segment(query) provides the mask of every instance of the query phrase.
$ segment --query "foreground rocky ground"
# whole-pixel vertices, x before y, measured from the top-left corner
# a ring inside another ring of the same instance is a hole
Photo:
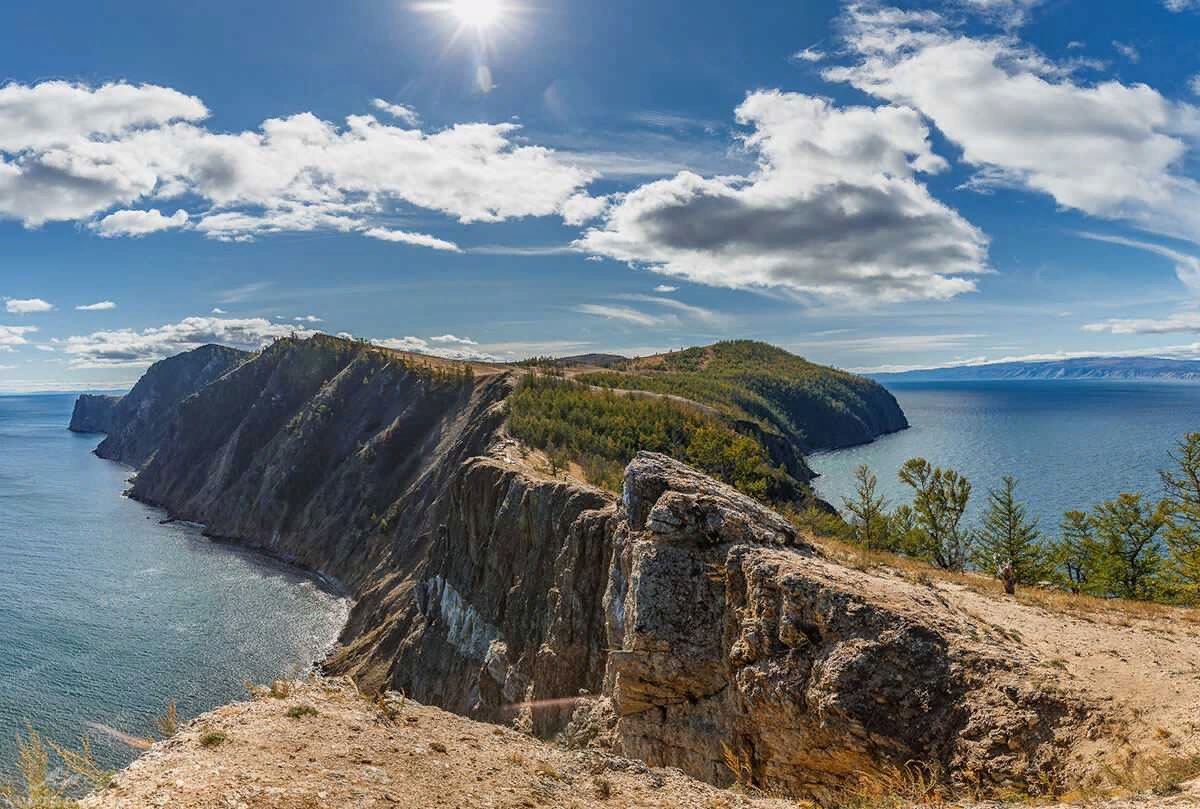
[[[718,788],[693,780],[674,769],[657,769],[598,750],[573,751],[542,742],[510,728],[481,723],[394,696],[382,702],[367,700],[346,679],[290,683],[274,697],[264,690],[252,701],[228,705],[192,721],[168,741],[160,742],[103,789],[82,801],[83,809],[142,809],[149,806],[176,809],[357,809],[376,808],[519,809],[539,807],[634,809],[781,809],[813,805]],[[1190,782],[1169,796],[1148,794],[1118,799],[1076,799],[1075,804],[1117,809],[1200,806],[1200,782]],[[921,805],[920,795],[846,794],[845,805],[859,809]],[[937,795],[924,795],[925,803],[944,804]]]
[[[779,800],[753,799],[694,781],[677,770],[651,769],[640,763],[596,751],[567,751],[508,728],[476,722],[401,698],[376,703],[359,696],[356,687],[344,679],[289,684],[287,697],[278,698],[264,692],[253,701],[228,705],[193,721],[172,738],[158,744],[103,789],[81,803],[88,809],[142,809],[146,807],[260,809],[472,808],[509,809],[540,806],[687,809],[778,808],[795,805]]]

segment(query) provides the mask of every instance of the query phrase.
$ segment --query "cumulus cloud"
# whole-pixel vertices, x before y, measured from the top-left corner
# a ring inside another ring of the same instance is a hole
[[[226,314],[226,310],[222,309],[219,307],[214,307],[211,311],[212,314]]]
[[[410,232],[383,228],[371,228],[364,231],[365,236],[380,240],[426,247],[438,250],[453,252],[462,252],[457,244],[427,234]]]
[[[92,311],[111,310],[117,308],[115,302],[106,300],[90,304],[77,305],[75,309],[79,311]]]
[[[97,230],[108,235],[137,235],[148,225],[182,225],[180,214],[157,218],[132,206],[187,196],[200,202],[187,224],[211,237],[234,242],[281,230],[367,231],[404,206],[434,211],[464,224],[563,214],[576,218],[597,205],[578,195],[595,175],[549,149],[520,142],[517,124],[463,123],[430,133],[421,130],[408,107],[374,104],[396,122],[387,124],[370,115],[351,115],[342,123],[328,122],[308,112],[265,120],[255,131],[215,132],[200,123],[209,113],[201,101],[166,87],[107,84],[96,87],[49,82],[33,85],[10,84],[0,90],[0,215],[34,227],[50,221],[85,221],[118,207],[123,210],[97,221]]]
[[[55,308],[51,303],[39,298],[23,299],[5,298],[4,301],[5,310],[10,314],[21,314],[38,313],[50,311]]]
[[[214,317],[196,316],[174,323],[140,330],[128,329],[94,332],[88,335],[67,337],[62,350],[72,356],[73,367],[99,367],[145,365],[166,357],[210,343],[215,343],[254,351],[277,338],[294,334],[301,337],[311,336],[314,332],[283,324],[275,324],[263,318],[229,319]]]
[[[28,344],[28,339],[26,335],[37,331],[37,327],[29,326],[10,326],[0,325],[0,351],[11,351],[13,346],[24,345]]]
[[[469,361],[500,361],[497,356],[468,348],[453,347],[444,345],[430,345],[430,341],[422,338],[411,336],[406,336],[399,338],[378,339],[370,341],[376,345],[390,349],[439,357],[447,359]],[[468,341],[471,346],[475,344]]]
[[[463,345],[477,345],[477,342],[468,338],[457,336],[453,334],[443,334],[445,335],[434,336],[429,339],[433,342],[440,343],[449,343]]]
[[[880,99],[916,109],[962,151],[962,161],[978,170],[969,186],[977,189],[1016,188],[1047,194],[1062,206],[1097,216],[1130,221],[1144,228],[1195,240],[1200,230],[1200,185],[1177,170],[1189,151],[1189,142],[1200,130],[1197,108],[1168,100],[1149,86],[1108,81],[1087,84],[1076,77],[1070,64],[1058,64],[1009,37],[971,37],[954,30],[942,15],[854,5],[845,13],[845,45],[858,56],[858,64],[824,70],[827,79],[845,82]]]
[[[877,300],[945,299],[976,289],[971,276],[986,271],[987,237],[956,212],[933,198],[916,175],[944,171],[948,164],[931,150],[928,131],[915,111],[901,106],[837,107],[824,98],[775,91],[752,93],[736,110],[738,122],[754,129],[743,141],[758,157],[758,168],[752,175],[707,178],[688,172],[644,185],[625,195],[606,215],[604,226],[588,230],[576,245],[591,253],[646,266],[657,272],[711,285],[734,288],[780,287],[810,296],[858,301]]]
[[[664,293],[662,294],[672,293],[678,290],[677,286],[662,284],[655,287],[654,291],[658,293]]]
[[[186,211],[180,209],[170,216],[165,216],[157,208],[149,210],[120,210],[106,216],[90,225],[91,229],[103,237],[132,236],[140,236],[159,231],[184,227],[188,223],[189,215]]]

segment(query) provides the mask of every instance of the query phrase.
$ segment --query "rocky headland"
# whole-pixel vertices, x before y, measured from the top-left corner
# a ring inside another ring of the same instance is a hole
[[[107,427],[112,457],[140,467],[129,493],[178,517],[204,523],[210,536],[254,547],[339,581],[356,599],[352,614],[325,673],[347,676],[367,694],[394,693],[465,716],[681,771],[698,780],[832,802],[865,774],[900,773],[917,761],[925,778],[970,795],[1044,794],[1100,779],[1130,751],[1190,750],[1197,727],[1153,730],[1153,707],[1139,708],[1137,730],[1125,702],[1076,672],[1068,655],[1070,636],[1062,620],[1045,619],[1064,636],[1053,652],[1030,642],[1000,621],[1033,621],[1031,614],[987,617],[946,586],[836,561],[774,512],[740,492],[663,455],[642,452],[627,466],[620,494],[588,485],[547,465],[542,454],[515,441],[505,430],[506,402],[523,371],[502,366],[445,364],[323,336],[304,341],[283,340],[252,358],[208,352],[188,361],[186,378],[136,406],[80,399],[76,426]],[[1199,687],[1181,673],[1173,706],[1200,706]]]

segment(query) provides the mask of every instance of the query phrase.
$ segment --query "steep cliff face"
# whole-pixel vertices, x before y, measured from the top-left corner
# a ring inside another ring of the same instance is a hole
[[[84,433],[107,433],[113,431],[114,419],[114,412],[122,397],[106,395],[81,394],[76,401],[68,429],[73,432]]]
[[[70,426],[75,432],[102,432],[108,435],[95,450],[98,456],[136,466],[142,465],[160,445],[175,406],[244,361],[248,353],[217,345],[207,345],[161,361],[151,366],[129,393],[122,397],[81,396],[76,403]]]
[[[516,381],[511,371],[483,368],[478,375],[333,338],[281,341],[171,408],[158,445],[134,481],[131,495],[207,525],[209,535],[259,548],[336,579],[357,599],[338,651],[326,662],[330,673],[351,674],[368,690],[401,689],[415,699],[481,719],[522,722],[543,736],[565,729],[577,708],[595,710],[597,697],[611,698],[617,717],[607,733],[623,752],[720,784],[736,779],[803,794],[821,795],[863,770],[920,759],[962,784],[1027,787],[1052,779],[1097,712],[1084,696],[1070,692],[1015,643],[975,640],[981,627],[922,587],[888,583],[825,561],[781,518],[754,501],[664,456],[642,453],[627,468],[621,497],[548,474],[504,431],[505,401]]]

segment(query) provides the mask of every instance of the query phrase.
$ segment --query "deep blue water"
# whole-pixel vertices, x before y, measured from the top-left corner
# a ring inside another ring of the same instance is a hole
[[[841,509],[843,497],[852,494],[855,466],[866,462],[879,477],[879,489],[896,503],[911,502],[910,489],[897,481],[896,472],[906,459],[917,456],[964,473],[974,485],[969,517],[978,517],[988,489],[999,485],[1002,475],[1011,474],[1019,479],[1018,496],[1027,502],[1031,514],[1039,517],[1044,534],[1054,534],[1065,510],[1084,509],[1126,491],[1139,491],[1156,498],[1162,495],[1158,471],[1169,464],[1167,453],[1186,432],[1200,431],[1200,385],[1087,381],[980,381],[972,382],[888,383],[913,427],[865,446],[813,456],[809,462],[819,474],[815,487],[821,495]]]
[[[346,617],[347,603],[317,587],[313,581],[267,559],[207,541],[196,526],[160,523],[162,513],[121,496],[132,470],[90,454],[100,437],[73,435],[66,430],[74,397],[46,395],[0,397],[0,773],[12,759],[14,735],[28,725],[63,743],[87,735],[106,764],[121,764],[135,753],[94,727],[99,724],[144,738],[170,698],[177,700],[181,715],[190,716],[247,694],[242,683],[303,674],[335,639]]]

